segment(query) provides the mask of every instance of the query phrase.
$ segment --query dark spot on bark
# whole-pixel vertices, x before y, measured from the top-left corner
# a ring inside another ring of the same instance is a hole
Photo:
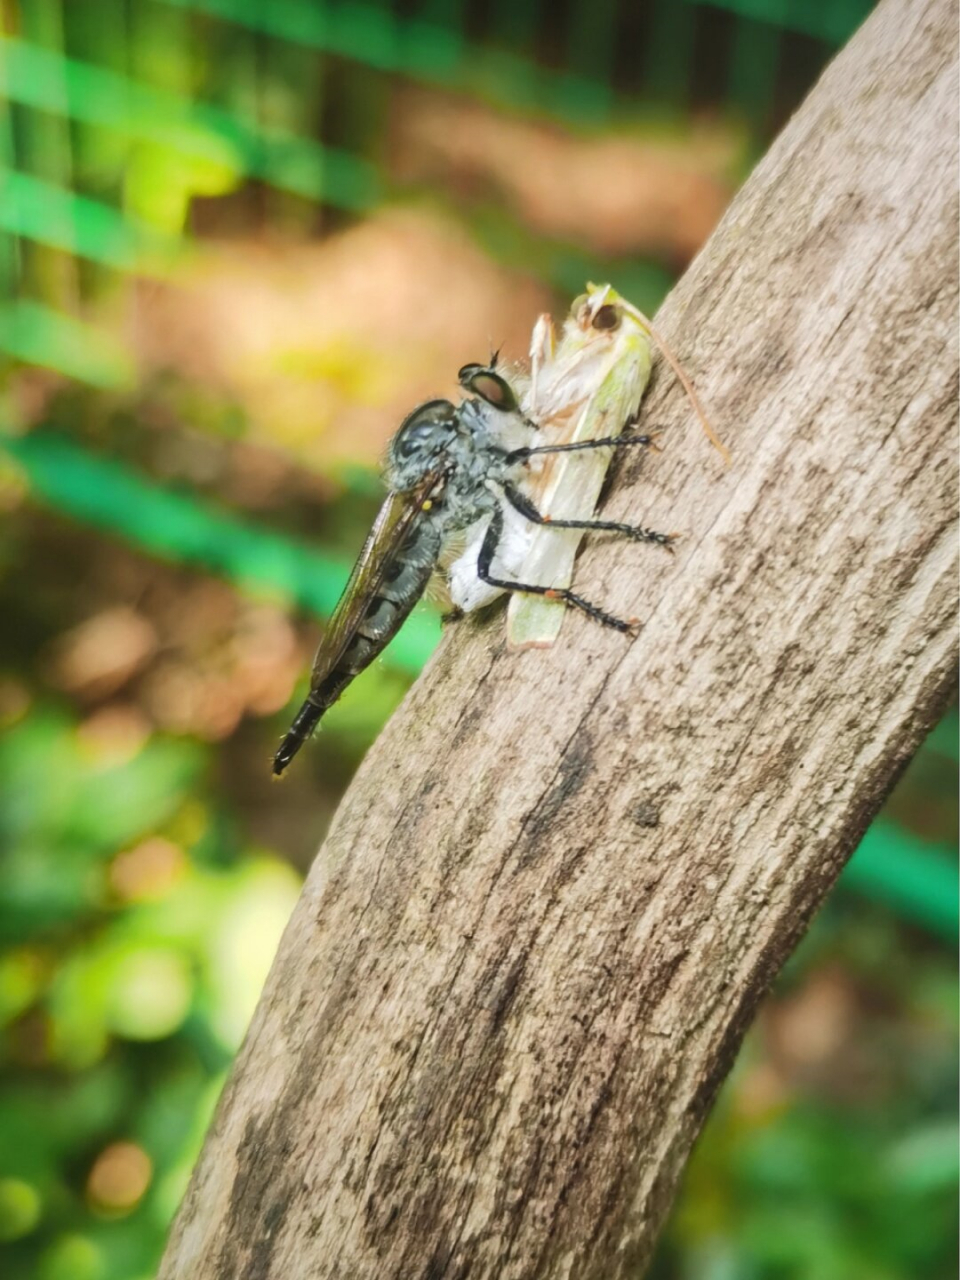
[[[528,824],[527,850],[531,849],[545,835],[562,809],[582,788],[593,767],[593,745],[587,734],[581,734],[573,742],[561,760],[557,780],[531,814]]]
[[[582,1134],[578,1135],[578,1145],[589,1146],[601,1115],[609,1103],[613,1092],[613,1077],[619,1062],[619,1052],[614,1062],[614,1069],[602,1082],[590,1109],[586,1125]]]
[[[513,1005],[525,971],[528,954],[526,950],[516,957],[510,966],[499,989],[491,994],[491,1034],[496,1035],[502,1027]]]
[[[560,865],[556,874],[550,882],[550,893],[555,896],[569,884],[579,872],[591,847],[589,844],[579,843],[564,848]]]
[[[456,728],[450,743],[450,755],[454,754],[475,732],[477,727],[484,720],[485,712],[481,706],[474,706],[464,714]]]
[[[281,1176],[285,1161],[277,1159],[282,1147],[290,1144],[282,1128],[276,1133],[272,1123],[262,1127],[250,1116],[237,1151],[237,1172],[231,1190],[230,1205],[223,1245],[218,1256],[216,1274],[217,1280],[264,1280],[269,1275],[274,1249],[293,1196],[289,1178]]]
[[[403,1172],[402,1163],[396,1156],[380,1159],[375,1169],[374,1192],[382,1199],[386,1200],[402,1192],[403,1184]]]
[[[631,811],[631,816],[635,825],[642,829],[654,830],[661,826],[665,804],[671,796],[680,790],[679,783],[667,782],[639,800]]]
[[[253,1246],[249,1260],[241,1276],[241,1280],[263,1280],[268,1274],[273,1252],[280,1228],[285,1220],[290,1197],[284,1190],[280,1190],[273,1201],[264,1212],[262,1229]]]
[[[476,846],[490,825],[490,809],[483,803],[483,797],[473,796],[471,800],[471,811],[466,814],[461,829],[455,829],[442,852],[440,864],[440,876],[444,883],[452,881],[461,868],[473,855]]]
[[[665,955],[661,953],[648,963],[648,967],[641,995],[643,1007],[650,1009],[657,1008],[664,1000],[671,984],[689,951],[688,947],[681,945]]]
[[[421,1280],[467,1280],[470,1270],[469,1263],[461,1263],[457,1265],[451,1265],[453,1249],[447,1242],[442,1240],[436,1246],[421,1273]]]
[[[365,1206],[365,1218],[371,1240],[382,1241],[391,1233],[400,1216],[400,1207],[395,1200],[387,1207],[376,1199],[372,1192],[368,1197]]]
[[[632,816],[635,824],[639,827],[645,829],[656,829],[660,823],[660,806],[653,801],[648,799],[639,802],[634,808]]]

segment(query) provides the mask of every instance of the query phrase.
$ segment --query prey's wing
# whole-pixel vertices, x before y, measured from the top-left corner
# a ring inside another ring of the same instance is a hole
[[[431,472],[414,490],[389,493],[381,507],[318,647],[311,673],[311,687],[316,688],[331,672],[340,660],[363,619],[370,603],[377,593],[392,562],[407,536],[424,513],[426,504],[442,489],[446,477],[440,472]]]

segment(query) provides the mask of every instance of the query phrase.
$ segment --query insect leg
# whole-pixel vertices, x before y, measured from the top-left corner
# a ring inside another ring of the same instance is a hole
[[[530,499],[513,485],[507,482],[502,486],[505,496],[515,510],[533,523],[554,528],[621,533],[634,541],[659,545],[672,552],[675,535],[661,533],[641,527],[619,522],[599,520],[585,520],[555,519],[542,515]]]
[[[534,455],[577,452],[592,450],[600,448],[616,448],[637,445],[656,448],[656,436],[648,434],[639,435],[627,434],[618,436],[587,440],[577,443],[519,448],[508,453],[506,457],[507,464],[522,461]]]
[[[635,632],[635,624],[609,614],[566,588],[554,588],[497,578],[490,571],[503,531],[504,524],[502,508],[498,505],[494,510],[478,555],[477,574],[481,581],[506,591],[539,595],[551,599],[559,599],[583,612],[601,624],[628,634]]]
[[[531,379],[529,401],[530,412],[536,417],[538,409],[538,395],[540,375],[554,360],[556,341],[556,334],[552,318],[548,313],[543,313],[538,319],[531,334],[530,361]]]

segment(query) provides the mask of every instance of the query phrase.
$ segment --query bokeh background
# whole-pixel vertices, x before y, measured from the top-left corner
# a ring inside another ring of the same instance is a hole
[[[376,458],[401,415],[422,397],[452,393],[454,370],[500,343],[519,356],[539,310],[562,312],[587,279],[607,279],[649,313],[703,241],[757,157],[871,6],[867,0],[87,0],[2,0],[0,51],[0,1088],[0,1273],[8,1280],[148,1280],[303,875],[355,766],[438,639],[438,620],[423,606],[380,663],[352,685],[282,787],[269,786],[269,761],[319,634],[377,506]],[[653,1269],[658,1280],[927,1280],[956,1275],[957,725],[954,710],[920,751],[762,1012],[697,1150]]]

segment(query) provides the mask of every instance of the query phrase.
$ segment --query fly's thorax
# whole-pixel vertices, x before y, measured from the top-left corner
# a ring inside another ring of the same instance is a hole
[[[453,473],[443,496],[442,512],[438,514],[438,522],[445,539],[467,529],[478,520],[492,512],[498,500],[488,481],[486,471],[471,466]]]
[[[444,460],[457,436],[459,410],[450,401],[438,399],[426,402],[415,409],[404,419],[388,446],[384,469],[384,474],[388,487],[400,492],[413,489],[432,471],[442,469]]]
[[[498,488],[516,469],[516,464],[507,461],[509,449],[516,446],[504,443],[504,430],[515,416],[494,408],[479,400],[467,400],[460,407],[460,430],[449,451],[450,472],[443,498],[443,520],[445,536],[461,531],[492,512],[499,501]]]
[[[507,409],[478,397],[467,398],[458,407],[445,400],[428,401],[411,412],[391,440],[384,469],[387,486],[400,493],[415,489],[431,472],[441,472],[445,478],[441,491],[432,496],[426,523],[436,527],[444,538],[464,529],[492,511],[497,501],[496,488],[517,470],[516,464],[506,462],[509,452],[530,442],[532,429],[519,410]]]
[[[463,402],[459,408],[460,419],[463,430],[469,434],[478,453],[508,452],[530,444],[536,429],[531,421],[525,417],[518,404],[515,409],[507,410],[478,398],[471,398]]]

